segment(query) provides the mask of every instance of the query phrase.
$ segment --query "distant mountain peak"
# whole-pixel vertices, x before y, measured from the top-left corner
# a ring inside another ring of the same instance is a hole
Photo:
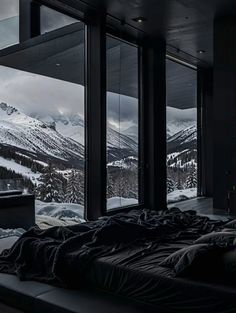
[[[0,108],[1,110],[6,112],[7,115],[12,115],[14,113],[19,111],[17,109],[13,107],[8,105],[7,103],[3,102],[1,103],[0,104]]]

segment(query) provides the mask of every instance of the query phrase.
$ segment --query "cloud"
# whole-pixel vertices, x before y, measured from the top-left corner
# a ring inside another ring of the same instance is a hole
[[[84,86],[44,76],[26,72],[7,67],[0,66],[0,102],[5,102],[14,107],[27,114],[36,113],[46,115],[54,115],[60,113],[69,114],[79,114],[84,116]],[[109,92],[107,94],[107,109],[108,123],[113,126],[113,128],[124,130],[134,125],[138,125],[138,99]]]
[[[34,112],[34,113],[53,114],[60,112],[68,114],[74,114],[78,113],[84,116],[84,88],[83,86],[59,80],[14,69],[6,67],[0,66],[0,102],[5,102],[17,108],[27,114]]]
[[[107,110],[108,122],[116,128],[120,128],[124,130],[134,125],[138,125],[138,116],[139,112],[138,107],[138,99],[131,97],[108,92],[107,95]]]

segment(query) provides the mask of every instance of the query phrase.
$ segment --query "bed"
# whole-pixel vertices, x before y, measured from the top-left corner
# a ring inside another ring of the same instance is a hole
[[[27,254],[33,267],[30,271],[16,272],[22,281],[4,269],[2,257],[0,259],[0,300],[19,308],[27,312],[59,312],[90,313],[94,312],[121,313],[126,312],[131,313],[151,312],[162,313],[166,312],[193,313],[208,312],[220,313],[235,312],[236,300],[236,284],[232,285],[218,280],[191,279],[184,277],[176,277],[172,269],[160,266],[161,262],[173,253],[191,245],[200,236],[223,228],[226,222],[212,221],[206,218],[197,216],[194,211],[184,212],[175,209],[160,216],[156,213],[136,212],[132,215],[120,215],[114,218],[105,218],[101,220],[63,228],[56,227],[47,231],[41,231],[34,228],[22,235],[20,239],[14,245],[14,237],[8,247],[13,244],[15,254],[19,247],[24,250],[24,241],[36,244],[40,250],[36,251],[26,244]],[[52,252],[49,257],[38,264],[32,263],[32,258],[37,258],[39,254],[46,250]],[[49,260],[58,251],[59,264],[55,258],[52,263],[54,267],[50,268]],[[10,260],[13,254],[10,248],[6,254],[6,260]],[[45,274],[42,270],[46,263],[50,270]],[[54,281],[49,277],[52,273],[58,275]],[[158,237],[158,242],[152,239],[154,234]],[[37,270],[41,271],[41,276],[37,275]],[[58,287],[62,281],[66,284]],[[18,262],[17,269],[22,265]],[[1,242],[0,238],[0,246],[5,245]],[[22,254],[23,261],[27,262]],[[28,279],[33,277],[34,281]],[[78,249],[78,245],[83,248]]]
[[[98,258],[92,264],[89,271],[86,276],[88,285],[93,286],[95,289],[108,291],[113,294],[118,295],[146,303],[154,307],[169,310],[172,312],[189,313],[211,312],[218,313],[235,312],[236,308],[236,284],[231,286],[221,282],[202,280],[182,278],[175,277],[172,269],[159,266],[160,262],[173,252],[190,244],[192,241],[180,241],[173,243],[160,246],[152,252],[148,251],[140,254],[138,251],[143,249],[136,248],[136,249],[119,252],[110,256]]]

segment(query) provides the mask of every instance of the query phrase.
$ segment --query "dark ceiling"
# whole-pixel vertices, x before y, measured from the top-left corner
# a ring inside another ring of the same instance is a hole
[[[166,38],[168,46],[168,50],[174,53],[179,54],[187,59],[189,55],[193,57],[193,63],[199,63],[198,59],[211,65],[213,58],[213,21],[215,16],[232,14],[236,14],[236,0],[82,0],[61,0],[59,1],[79,7],[83,4],[83,7],[95,7],[120,20],[126,23],[123,27],[128,31],[133,27],[138,28],[140,37],[144,33],[154,38],[161,36]],[[141,24],[132,21],[134,17],[143,16],[148,20]],[[199,54],[197,50],[205,50],[205,54]]]
[[[236,1],[229,0],[131,0],[60,0],[61,3],[65,3],[86,13],[95,7],[108,14],[108,21],[115,20],[119,27],[119,31],[124,31],[130,33],[135,33],[137,37],[147,36],[153,40],[161,36],[166,38],[169,51],[173,52],[176,56],[189,57],[195,63],[208,66],[213,62],[213,24],[214,16],[236,13]],[[84,49],[83,40],[84,36],[81,30],[82,22],[66,27],[62,41],[61,29],[49,33],[31,40],[22,47],[9,49],[9,53],[5,54],[0,53],[0,64],[35,73],[80,84],[84,84]],[[167,105],[183,108],[192,107],[196,101],[196,71],[167,60]],[[138,89],[133,84],[135,77],[135,59],[126,53],[123,61],[128,73],[125,79],[123,94],[135,97]],[[120,48],[115,45],[108,47],[110,57],[108,91],[118,92],[120,85],[115,81],[118,71],[116,59]],[[141,24],[136,23],[132,19],[138,16],[143,16],[148,20]],[[206,50],[204,54],[197,53],[198,50]],[[124,25],[120,23],[120,20],[125,21]]]

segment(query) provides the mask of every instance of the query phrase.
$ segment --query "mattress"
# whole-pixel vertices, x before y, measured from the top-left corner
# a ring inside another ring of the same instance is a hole
[[[152,247],[152,243],[145,242],[142,246],[129,248],[125,251],[120,252],[96,259],[93,263],[86,277],[88,285],[92,285],[96,289],[102,290],[110,293],[130,298],[161,308],[170,310],[174,312],[189,313],[201,313],[208,312],[220,313],[235,312],[236,302],[236,287],[228,286],[224,284],[210,281],[203,281],[181,278],[176,278],[172,270],[159,266],[160,262],[166,257],[177,250],[189,245],[192,242],[187,240],[183,241],[182,240],[169,244],[164,244],[158,247]]]

